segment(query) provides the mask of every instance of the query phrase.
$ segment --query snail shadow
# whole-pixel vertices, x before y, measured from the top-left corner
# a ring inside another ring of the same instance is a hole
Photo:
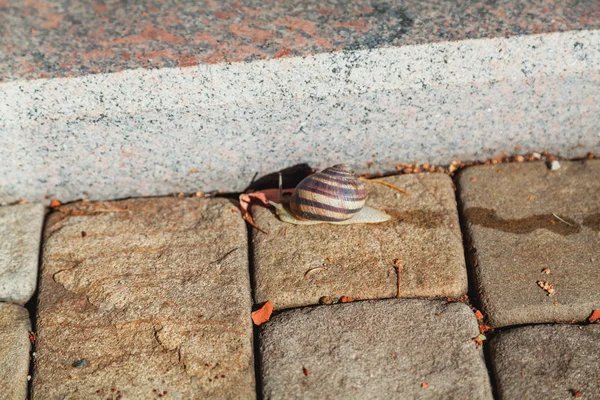
[[[306,177],[312,174],[315,170],[305,163],[292,166],[273,173],[268,174],[258,178],[254,177],[248,186],[244,191],[246,193],[266,189],[277,188],[279,185],[279,173],[281,173],[283,185],[284,188],[293,188],[302,180]]]
[[[505,232],[517,234],[527,234],[539,229],[545,229],[557,234],[565,236],[581,232],[581,226],[571,218],[563,217],[559,221],[554,214],[542,214],[524,218],[516,219],[503,219],[498,216],[495,210],[477,207],[473,207],[465,210],[465,218],[468,223],[498,230]],[[592,228],[595,222],[597,230],[600,223],[600,217],[590,219],[588,223]]]

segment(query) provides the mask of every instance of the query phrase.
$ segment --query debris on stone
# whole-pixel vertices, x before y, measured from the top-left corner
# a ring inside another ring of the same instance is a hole
[[[478,310],[479,309],[473,308],[475,316],[476,319],[478,320],[482,320],[484,318],[483,314]]]
[[[303,374],[306,376],[308,376],[310,372],[309,371],[307,368],[303,367],[302,370],[303,370]]]
[[[486,324],[482,323],[480,323],[479,326],[480,332],[481,334],[485,334],[487,331],[491,331],[492,329],[492,327]]]
[[[306,280],[310,274],[317,271],[323,271],[328,269],[325,267],[319,266],[321,267],[315,267],[311,268],[305,272],[304,277]]]
[[[429,386],[429,384],[425,382],[424,381],[421,385],[422,388],[428,388]]]
[[[52,201],[51,199],[50,206],[52,208],[56,208],[60,206],[61,206],[61,202],[55,199],[53,199]]]
[[[34,344],[36,340],[36,334],[34,332],[30,331],[29,332],[29,339],[32,344]]]
[[[559,162],[560,161],[554,160],[550,162],[549,167],[551,171],[555,171],[559,169],[560,169],[561,166]]]
[[[558,220],[572,227],[573,225],[557,215],[558,214],[553,213],[552,215]]]
[[[479,347],[483,346],[483,340],[484,342],[487,338],[484,334],[480,334],[474,338],[473,339],[477,345],[476,348],[481,348]]]
[[[251,317],[255,325],[259,326],[268,321],[270,318],[273,311],[273,303],[269,300],[263,304],[258,310],[252,312]]]
[[[540,271],[545,274],[550,274],[550,270],[549,268],[545,268]]]
[[[551,283],[546,281],[539,280],[537,283],[539,287],[546,291],[548,296],[553,296],[555,293],[554,284]]]
[[[600,310],[594,310],[588,319],[589,324],[590,323],[600,323]]]
[[[72,363],[72,367],[77,368],[83,368],[89,365],[89,361],[87,359],[83,358]]]
[[[574,389],[573,390],[572,388],[571,393],[574,398],[581,398],[581,391]]]
[[[323,305],[329,305],[333,304],[333,299],[329,296],[324,296],[319,299],[319,303]]]
[[[338,301],[341,303],[349,303],[354,302],[354,298],[346,296],[341,296],[340,300]]]

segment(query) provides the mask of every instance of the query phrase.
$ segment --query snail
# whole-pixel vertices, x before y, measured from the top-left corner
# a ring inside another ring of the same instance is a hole
[[[390,220],[391,216],[382,211],[365,205],[367,197],[367,191],[362,180],[352,172],[346,164],[337,164],[307,177],[296,186],[287,204],[269,202],[275,209],[277,215],[282,221],[298,225],[308,225],[324,223],[337,224],[341,225],[363,223],[378,223]],[[280,181],[280,194],[281,192],[281,179]]]

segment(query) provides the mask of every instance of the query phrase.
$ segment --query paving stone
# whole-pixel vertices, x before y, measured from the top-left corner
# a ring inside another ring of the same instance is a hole
[[[576,395],[575,391],[579,391],[582,399],[600,399],[600,378],[598,364],[600,357],[600,325],[579,326],[557,325],[539,325],[515,328],[499,334],[491,343],[491,351],[499,399],[573,399]]]
[[[560,169],[553,171],[543,162],[480,166],[468,168],[459,177],[460,196],[470,243],[469,254],[472,259],[474,280],[483,310],[493,326],[561,321],[584,321],[594,309],[600,308],[600,275],[598,271],[600,260],[600,159],[574,162],[560,161]],[[540,287],[545,282],[553,284],[555,292],[552,296]]]
[[[27,377],[29,373],[30,353],[30,347],[29,332],[31,325],[28,313],[26,309],[18,305],[5,303],[0,303],[0,393],[2,399],[11,400],[25,400],[27,396],[28,382]]]
[[[172,398],[218,398],[253,399],[255,394],[251,320],[251,298],[248,271],[247,230],[238,210],[226,199],[170,198],[154,198],[101,203],[80,203],[62,208],[50,216],[45,234],[38,308],[36,356],[32,391],[34,399],[61,398],[94,398],[99,395],[147,399],[165,393]]]
[[[473,313],[467,305],[436,300],[395,299],[382,301],[370,301],[297,309],[283,312],[261,327],[260,338],[261,369],[264,399],[385,399],[389,398],[413,399],[493,399],[482,351],[472,340],[479,332]]]
[[[467,291],[467,278],[462,243],[452,182],[446,174],[422,174],[389,177],[384,180],[410,192],[408,197],[382,185],[372,184],[367,204],[385,211],[395,217],[391,221],[379,224],[335,226],[330,224],[298,226],[281,222],[269,209],[253,207],[252,212],[258,226],[266,230],[269,235],[253,230],[252,238],[254,263],[255,297],[257,302],[272,300],[275,309],[317,304],[322,296],[340,297],[347,296],[363,299],[391,298],[396,296],[405,297],[458,297]],[[396,264],[402,268],[396,273]]]
[[[35,291],[37,282],[38,261],[42,229],[45,210],[42,204],[25,204],[12,206],[0,207],[0,301],[24,304],[29,300]]]

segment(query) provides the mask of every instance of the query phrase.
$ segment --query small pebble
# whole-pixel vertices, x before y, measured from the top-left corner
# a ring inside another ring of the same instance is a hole
[[[549,167],[551,171],[555,171],[561,168],[560,163],[556,160],[551,161],[551,162]]]
[[[76,361],[72,363],[72,367],[77,368],[83,368],[89,365],[89,364],[88,360],[84,358]]]

